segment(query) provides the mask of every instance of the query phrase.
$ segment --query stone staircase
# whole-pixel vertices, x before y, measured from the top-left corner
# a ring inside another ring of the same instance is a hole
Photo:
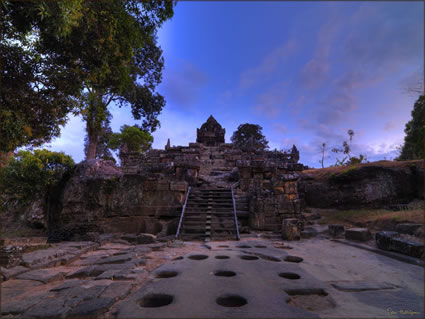
[[[183,240],[203,240],[207,241],[214,240],[222,240],[237,239],[237,234],[233,210],[233,203],[230,189],[222,188],[192,188],[188,198],[184,215],[180,231],[179,238]]]

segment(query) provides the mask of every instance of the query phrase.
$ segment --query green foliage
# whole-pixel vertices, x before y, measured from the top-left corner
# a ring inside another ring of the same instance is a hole
[[[262,126],[255,124],[249,124],[247,123],[239,125],[237,130],[233,134],[231,138],[232,143],[237,147],[243,149],[247,149],[264,150],[268,148],[268,141],[262,133]]]
[[[44,149],[40,150],[36,150],[32,153],[29,151],[21,151],[11,159],[8,166],[0,169],[0,187],[1,193],[5,195],[10,199],[17,200],[21,202],[26,202],[39,196],[46,196],[50,188],[56,185],[61,179],[64,174],[74,168],[75,164],[71,157],[63,153],[53,152]]]
[[[30,58],[42,65],[47,71],[40,77],[44,80],[58,79],[58,83],[77,95],[79,111],[86,123],[88,138],[87,158],[94,158],[96,154],[96,147],[103,123],[108,116],[107,107],[113,100],[121,106],[130,106],[133,117],[138,120],[142,120],[142,129],[152,132],[159,126],[158,116],[165,104],[164,98],[154,90],[161,81],[163,65],[162,51],[157,44],[157,31],[164,21],[173,17],[173,1],[138,1],[134,0],[76,1],[67,0],[63,1],[5,2],[7,27],[11,38],[28,42],[31,37],[33,45],[25,46],[27,51],[17,54],[17,61]],[[66,105],[51,95],[52,91],[60,93],[66,91],[61,87],[51,86],[51,90],[45,93],[51,103]],[[17,69],[16,74],[20,74],[25,84],[32,85],[33,81],[26,81],[27,72],[31,75],[38,74],[35,65],[33,70],[23,72]],[[44,130],[48,132],[54,131],[53,136],[57,136],[60,123],[54,122]],[[53,115],[63,120],[68,112],[75,109],[67,102],[68,109]],[[20,109],[21,100],[29,95],[14,93],[18,100],[15,108]],[[11,136],[25,130],[12,126]],[[62,99],[70,97],[68,93],[57,96]],[[14,87],[20,87],[19,83],[12,81]],[[28,112],[31,116],[35,117],[36,112]],[[14,123],[21,123],[16,119],[12,119]],[[27,111],[33,110],[28,106]],[[23,123],[29,122],[24,118]]]
[[[41,25],[46,22],[40,19],[50,15],[58,28],[67,28],[65,24],[73,25],[74,21],[71,17],[66,21],[56,19],[61,15],[78,1],[66,1],[58,5],[55,1],[50,4],[56,8],[51,13],[44,10],[43,2],[18,2],[4,1],[2,7],[2,36],[0,40],[1,77],[0,114],[0,153],[12,152],[20,146],[37,146],[49,141],[54,137],[59,136],[60,126],[66,123],[68,113],[76,109],[78,96],[81,88],[73,73],[62,64],[55,60],[53,56],[44,52],[37,40]],[[39,23],[32,25],[34,17],[38,17]]]
[[[147,132],[136,126],[131,126],[125,125],[121,127],[121,133],[114,133],[112,134],[108,144],[111,149],[116,150],[120,149],[126,145],[128,151],[134,152],[138,152],[145,151],[150,149],[153,141],[153,137]]]
[[[399,156],[396,160],[407,160],[424,159],[424,111],[425,95],[421,95],[415,103],[411,114],[412,118],[406,125],[404,130],[406,134],[402,148]]]

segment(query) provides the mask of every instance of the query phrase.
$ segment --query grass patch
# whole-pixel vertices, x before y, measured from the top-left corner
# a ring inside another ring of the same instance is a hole
[[[47,244],[43,244],[45,245],[26,246],[25,245],[24,252],[25,253],[33,252],[33,251],[46,249],[51,247],[51,245]]]
[[[10,227],[6,227],[2,224],[2,236],[9,239],[23,237],[41,237],[46,236],[46,231],[42,229],[36,229],[24,226]]]
[[[385,224],[385,222],[391,222],[395,223],[408,222],[422,224],[424,224],[424,212],[423,208],[413,208],[408,210],[398,211],[394,211],[383,209],[367,209],[345,210],[321,210],[322,219],[318,222],[321,224],[343,224],[346,226],[354,226],[359,224],[372,225]]]

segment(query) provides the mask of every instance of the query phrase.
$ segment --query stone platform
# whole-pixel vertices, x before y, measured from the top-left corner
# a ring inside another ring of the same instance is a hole
[[[4,318],[85,317],[110,318],[231,318],[306,318],[310,317],[377,318],[424,318],[424,269],[363,250],[319,238],[288,242],[264,239],[253,233],[239,242],[233,241],[212,242],[207,245],[197,242],[174,241],[144,245],[132,245],[120,240],[107,243],[67,243],[67,254],[77,256],[69,259],[58,255],[58,250],[52,249],[32,253],[33,264],[26,255],[27,266],[21,266],[20,272],[2,283],[1,313]],[[54,259],[65,260],[58,264],[48,263],[39,269],[40,263]]]

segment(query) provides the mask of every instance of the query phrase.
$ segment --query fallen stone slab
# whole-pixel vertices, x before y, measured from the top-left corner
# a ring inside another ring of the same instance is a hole
[[[127,282],[115,282],[111,284],[102,292],[103,293],[99,296],[102,298],[111,298],[115,300],[120,300],[124,298],[124,297],[128,295],[133,285],[131,283]]]
[[[126,270],[130,270],[140,264],[144,260],[140,260],[138,263],[131,261],[121,264],[106,264],[89,266],[81,268],[67,275],[66,278],[76,278],[95,277],[99,276],[101,274],[106,271],[113,270],[118,270],[122,271]],[[145,259],[144,262],[146,262]]]
[[[84,301],[79,304],[73,309],[67,313],[67,318],[94,318],[106,312],[109,308],[115,301],[113,298],[97,298],[85,301]]]
[[[79,253],[77,254],[68,254],[63,256],[59,258],[60,260],[60,265],[68,265],[79,259],[80,255]]]
[[[32,298],[24,298],[17,300],[13,300],[9,302],[2,301],[1,308],[1,314],[2,316],[11,315],[18,315],[23,313],[33,306],[39,303],[43,300],[45,299],[46,294],[44,293],[39,295],[33,296],[30,297]]]
[[[85,280],[73,279],[71,280],[67,280],[59,285],[51,289],[50,291],[60,291],[71,288],[76,287],[83,285],[86,281]]]
[[[135,252],[139,255],[144,255],[150,253],[152,250],[152,248],[144,246],[137,246],[134,248],[134,252]]]
[[[318,233],[317,230],[311,227],[305,227],[300,233],[301,238],[311,238],[316,237]]]
[[[67,297],[64,295],[55,295],[53,296],[46,296],[44,299],[37,303],[27,311],[24,313],[24,317],[47,318],[60,318],[69,308],[65,302]]]
[[[329,224],[328,227],[328,231],[329,235],[333,237],[337,237],[343,235],[345,230],[344,225],[340,224]]]
[[[406,255],[417,258],[423,258],[424,254],[424,243],[413,242],[406,239],[400,238],[397,232],[382,231],[376,233],[376,243],[377,247],[384,250],[388,250],[397,252]]]
[[[362,241],[367,241],[371,239],[372,239],[372,235],[368,229],[366,228],[350,228],[345,231],[345,238],[349,240]]]
[[[116,255],[104,258],[101,258],[96,261],[96,264],[121,264],[131,260],[131,259],[135,257],[135,254],[133,253],[127,253],[129,254],[124,254]]]
[[[167,246],[167,243],[156,243],[154,244],[147,244],[145,247],[151,248],[153,251],[157,251],[161,250]]]
[[[47,283],[65,279],[64,278],[63,273],[59,271],[59,272],[53,269],[36,269],[38,270],[34,270],[27,272],[26,272],[18,276],[17,275],[17,279],[39,281],[43,283]]]
[[[11,300],[19,296],[24,294],[29,290],[33,289],[39,286],[43,285],[44,284],[38,281],[28,280],[11,279],[1,284],[1,290],[2,304],[6,300]]]
[[[174,240],[174,241],[167,243],[167,246],[171,248],[180,248],[184,246],[184,242],[180,240]]]
[[[397,288],[397,286],[387,283],[383,283],[364,281],[351,281],[353,282],[349,282],[333,283],[331,284],[333,287],[339,290],[344,291],[356,292],[373,290],[392,289]]]
[[[8,268],[10,269],[1,267],[0,266],[0,270],[3,277],[4,282],[5,281],[10,279],[16,277],[16,276],[31,270],[32,269],[22,266],[14,266],[16,267]]]
[[[398,224],[396,227],[396,231],[400,233],[412,235],[414,235],[417,229],[423,226],[422,224],[403,223],[402,224]]]
[[[115,241],[108,243],[99,247],[99,250],[127,250],[132,249],[135,247],[130,245],[129,246],[128,241],[126,244],[118,243]]]
[[[112,280],[117,279],[114,277],[122,271],[120,270],[108,270],[104,272],[96,277],[95,280],[111,279]]]
[[[84,253],[75,247],[69,246],[58,245],[58,246],[42,250],[39,250],[28,253],[23,254],[22,259],[22,265],[27,267],[36,268],[47,267],[51,267],[62,264],[62,257],[64,262],[67,260],[71,260],[74,258],[78,258],[78,255]]]
[[[143,233],[139,234],[129,234],[121,236],[121,239],[128,241],[129,243],[142,244],[152,244],[156,242],[156,236],[151,234],[148,234]]]
[[[67,297],[77,297],[81,299],[82,300],[89,300],[95,298],[96,298],[105,290],[107,286],[105,285],[99,285],[95,282],[96,283],[92,286],[86,287],[84,286],[89,285],[95,281],[87,281],[84,285],[80,286],[76,286],[72,288],[72,290],[64,292]]]
[[[107,269],[101,269],[97,267],[93,266],[89,266],[78,269],[74,272],[70,273],[71,274],[66,275],[66,278],[80,278],[91,277],[95,277],[103,273]]]

